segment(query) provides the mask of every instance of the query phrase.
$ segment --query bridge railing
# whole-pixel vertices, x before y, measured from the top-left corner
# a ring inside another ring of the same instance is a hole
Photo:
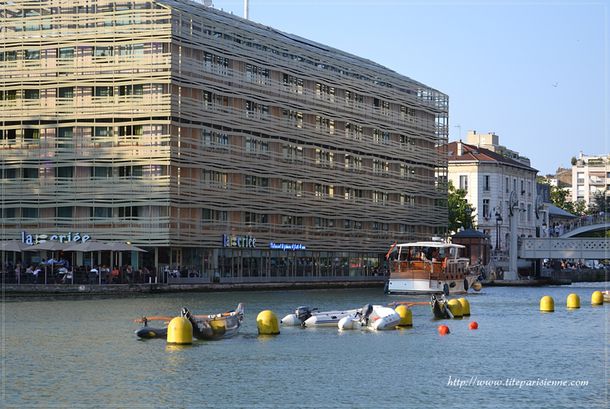
[[[559,237],[578,228],[592,225],[610,223],[610,214],[604,212],[594,215],[587,215],[581,216],[569,222],[560,223],[556,223],[543,229],[542,234],[546,237]]]
[[[521,245],[518,253],[520,258],[529,259],[542,259],[546,258],[551,259],[606,259],[610,258],[610,240],[603,238],[521,238]]]

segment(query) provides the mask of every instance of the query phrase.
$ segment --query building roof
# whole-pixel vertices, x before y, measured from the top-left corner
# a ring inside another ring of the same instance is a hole
[[[449,143],[447,146],[448,163],[465,162],[479,162],[498,163],[527,170],[534,172],[538,172],[536,169],[492,151],[478,146],[455,141]],[[458,143],[462,143],[462,155],[457,155],[458,147]]]
[[[575,215],[570,213],[565,210],[558,207],[552,204],[548,203],[545,205],[548,207],[549,215],[552,216],[559,217],[572,218],[576,218],[579,217]]]
[[[461,231],[460,231],[452,236],[452,238],[483,238],[481,239],[489,238],[489,235],[486,234],[477,230],[471,229],[465,229]]]

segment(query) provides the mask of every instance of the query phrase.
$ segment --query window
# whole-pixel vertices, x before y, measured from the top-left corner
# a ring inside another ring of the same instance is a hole
[[[97,86],[99,87],[95,87],[95,94],[93,94],[97,97],[104,97],[113,96],[113,87],[111,86]]]
[[[72,47],[66,47],[64,48],[59,48],[57,51],[57,58],[62,59],[73,59],[74,57],[74,48]]]
[[[119,95],[123,96],[130,95],[135,95],[140,96],[144,93],[142,84],[138,84],[134,85],[125,85],[119,86]]]
[[[253,138],[247,137],[245,143],[245,149],[247,153],[256,154],[264,154],[269,152],[268,142],[261,140]]]
[[[303,148],[300,146],[289,144],[284,144],[282,148],[283,158],[288,161],[292,162],[299,161],[303,161]]]
[[[490,218],[490,200],[488,199],[483,199],[483,217],[486,219]]]
[[[139,216],[139,207],[137,206],[128,206],[126,207],[120,207],[118,208],[118,212],[119,218],[135,218]]]
[[[282,192],[299,197],[303,196],[302,195],[302,182],[300,181],[283,180],[282,183]]]
[[[91,168],[91,176],[97,178],[108,178],[112,177],[113,172],[112,171],[112,167],[103,167],[97,166]]]
[[[507,176],[505,179],[505,193],[509,193],[509,179]]]
[[[460,175],[459,178],[459,189],[461,189],[465,191],[468,191],[468,176],[466,175]]]
[[[12,168],[6,168],[8,169],[4,169],[0,174],[1,174],[3,179],[16,179],[17,174],[16,169]]]
[[[40,99],[40,91],[36,89],[28,89],[24,90],[24,99],[32,100],[35,99]]]
[[[204,183],[209,186],[213,186],[218,187],[225,189],[228,187],[228,174],[224,172],[220,172],[211,170],[203,170],[202,178]]]
[[[520,180],[520,189],[522,197],[524,194],[525,196],[524,182],[523,180]]]
[[[39,209],[37,208],[22,208],[22,217],[25,218],[38,218],[39,216]]]
[[[250,175],[246,175],[245,178],[245,184],[247,188],[256,188],[261,187],[265,188],[269,186],[268,178],[263,177],[259,177]]]
[[[113,54],[113,48],[111,47],[94,47],[94,56],[97,57],[103,57],[112,56]]]
[[[1,53],[0,51],[0,61],[16,61],[17,57],[17,55],[16,51],[8,51],[4,53]]]
[[[38,50],[25,50],[24,55],[24,59],[29,60],[39,60],[40,58],[40,51]]]
[[[484,183],[483,190],[486,191],[490,191],[490,176],[488,175],[484,175]]]
[[[56,210],[56,218],[60,218],[71,219],[73,216],[73,207],[69,206],[67,207],[57,207]]]
[[[202,211],[202,220],[205,222],[212,222],[216,221],[225,222],[228,220],[228,212],[226,211],[221,211],[213,209],[203,208]]]
[[[38,129],[25,129],[23,130],[24,140],[28,141],[32,141],[39,140],[40,138],[40,130]]]
[[[528,196],[530,197],[532,196],[531,181],[528,181],[527,184],[527,188]]]
[[[111,218],[112,216],[112,208],[104,207],[94,207],[96,208],[91,208],[90,215],[90,217],[97,218]]]
[[[72,99],[74,96],[74,87],[60,87],[62,88],[58,88],[57,95],[58,98]]]
[[[282,215],[281,220],[281,224],[284,225],[299,225],[299,226],[303,225],[303,218],[298,216],[286,215]]]
[[[95,127],[94,130],[94,136],[97,137],[105,137],[112,136],[113,132],[112,133],[113,128],[111,127]]]
[[[55,170],[55,176],[58,178],[72,178],[74,173],[74,168],[70,166],[71,167],[57,167]]]
[[[61,128],[58,128],[57,131],[57,136],[58,138],[67,139],[72,139],[73,133],[73,128],[69,127],[65,127]]]

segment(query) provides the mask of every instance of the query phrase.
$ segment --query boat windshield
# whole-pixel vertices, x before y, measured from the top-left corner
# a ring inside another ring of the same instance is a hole
[[[457,258],[458,254],[458,248],[456,247],[423,246],[406,246],[401,248],[399,252],[393,252],[392,254],[393,258],[399,261],[411,261],[415,260],[434,261],[440,261],[446,258],[451,259]]]

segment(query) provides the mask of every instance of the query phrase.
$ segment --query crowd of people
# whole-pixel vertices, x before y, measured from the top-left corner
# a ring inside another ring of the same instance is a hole
[[[122,284],[147,283],[155,281],[156,272],[154,268],[143,267],[135,269],[129,264],[111,267],[107,265],[79,266],[72,267],[67,260],[43,260],[39,263],[34,263],[27,265],[17,262],[14,266],[12,262],[7,262],[2,266],[3,282],[10,284]]]

